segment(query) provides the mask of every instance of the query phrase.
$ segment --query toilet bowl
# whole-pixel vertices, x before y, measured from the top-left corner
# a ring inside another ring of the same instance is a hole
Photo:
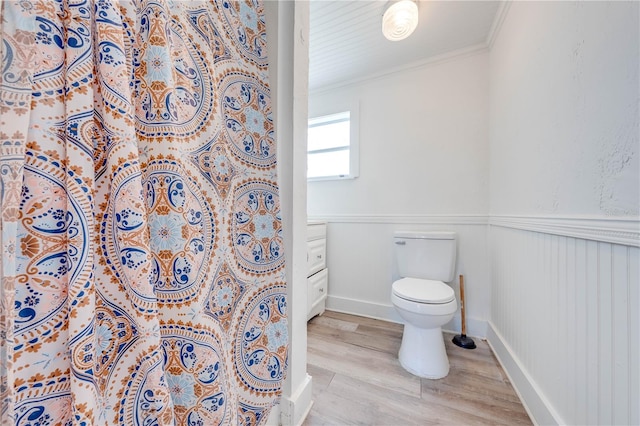
[[[391,301],[398,313],[405,323],[402,341],[398,356],[400,364],[412,374],[429,379],[438,379],[446,376],[449,371],[449,364],[445,348],[441,327],[452,319],[458,307],[453,289],[444,282],[452,282],[455,272],[456,246],[456,234],[452,232],[396,232],[394,238],[396,256],[400,278],[392,283]]]
[[[453,289],[440,281],[411,278],[403,278],[393,283],[391,301],[398,313],[405,322],[402,341],[398,356],[400,363],[405,370],[417,376],[432,379],[438,379],[446,376],[449,371],[449,363],[445,348],[441,327],[452,319],[457,309],[457,303]]]

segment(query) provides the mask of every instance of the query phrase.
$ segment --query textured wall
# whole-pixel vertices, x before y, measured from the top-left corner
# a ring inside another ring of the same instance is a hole
[[[491,52],[490,171],[491,214],[639,215],[639,88],[638,2],[514,2]]]

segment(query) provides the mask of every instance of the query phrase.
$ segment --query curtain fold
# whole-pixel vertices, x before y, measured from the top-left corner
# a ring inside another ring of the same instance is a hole
[[[1,424],[170,425],[263,424],[280,394],[287,361],[286,282],[276,167],[276,147],[269,89],[265,23],[261,1],[95,0],[19,0],[2,2],[2,73],[0,82],[1,274]]]

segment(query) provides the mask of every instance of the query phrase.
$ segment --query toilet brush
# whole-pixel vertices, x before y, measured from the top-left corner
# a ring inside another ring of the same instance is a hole
[[[460,282],[460,288],[461,310],[461,334],[453,337],[452,342],[458,346],[467,349],[475,349],[476,345],[472,339],[466,336],[465,304],[464,285],[464,279],[462,274],[459,278]]]

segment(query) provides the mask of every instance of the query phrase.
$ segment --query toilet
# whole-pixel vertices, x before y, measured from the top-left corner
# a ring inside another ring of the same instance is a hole
[[[405,370],[417,376],[432,379],[444,378],[449,373],[449,364],[445,348],[441,327],[452,319],[458,307],[454,291],[447,283],[454,280],[456,257],[456,234],[452,232],[395,232],[394,237],[395,251],[400,278],[392,284],[391,300],[396,310],[405,322],[403,336],[399,354],[399,361]]]

